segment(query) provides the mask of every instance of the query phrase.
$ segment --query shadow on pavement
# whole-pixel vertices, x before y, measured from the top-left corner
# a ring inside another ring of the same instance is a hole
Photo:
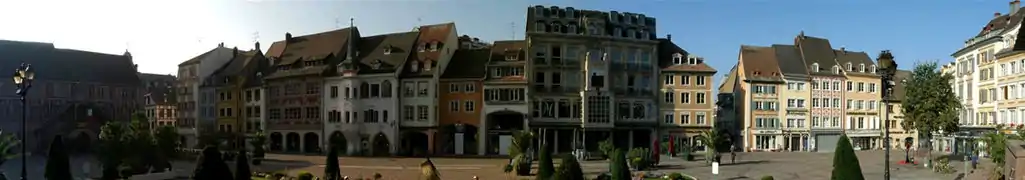
[[[770,161],[764,160],[759,160],[755,161],[742,161],[734,163],[730,163],[720,164],[722,166],[742,165],[749,164],[758,164],[767,163]]]

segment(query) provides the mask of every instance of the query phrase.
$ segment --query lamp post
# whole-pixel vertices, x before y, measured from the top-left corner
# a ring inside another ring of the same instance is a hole
[[[17,88],[16,93],[20,98],[22,105],[23,110],[22,115],[21,147],[22,160],[21,173],[21,180],[27,180],[27,158],[26,150],[27,144],[26,140],[27,136],[27,110],[26,97],[28,92],[32,85],[32,81],[34,80],[34,72],[30,64],[22,63],[16,70],[13,76],[13,80]]]
[[[884,180],[890,180],[890,165],[889,161],[891,145],[890,141],[891,141],[889,130],[890,126],[889,119],[889,102],[891,99],[892,91],[895,86],[893,79],[898,66],[889,50],[883,50],[877,59],[877,72],[881,77],[882,91],[881,96],[883,102],[886,107],[884,111],[884,131],[883,129],[884,137],[884,169]]]

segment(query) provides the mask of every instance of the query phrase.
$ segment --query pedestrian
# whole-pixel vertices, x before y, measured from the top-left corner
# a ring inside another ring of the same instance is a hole
[[[736,152],[737,150],[735,145],[731,145],[730,151],[731,157],[731,164],[734,164],[736,159]]]

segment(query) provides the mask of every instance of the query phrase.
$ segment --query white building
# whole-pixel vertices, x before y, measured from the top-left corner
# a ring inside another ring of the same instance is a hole
[[[400,70],[401,90],[400,98],[401,112],[401,131],[399,135],[399,149],[405,150],[399,154],[410,155],[420,153],[428,153],[433,152],[434,136],[437,131],[438,104],[437,83],[455,52],[459,47],[458,35],[454,22],[441,24],[420,26],[415,32],[419,33],[412,54]]]
[[[1023,13],[1020,9],[1019,1],[1012,1],[1010,5],[1010,14],[995,13],[993,19],[983,26],[982,31],[964,42],[964,47],[950,55],[955,58],[955,79],[953,84],[955,93],[960,99],[964,106],[959,118],[963,129],[971,130],[981,128],[991,128],[996,124],[1022,123],[1025,118],[1025,108],[1011,107],[1005,107],[998,104],[997,100],[1009,98],[1005,97],[1006,91],[1013,92],[1008,95],[1022,94],[1025,90],[1025,82],[1019,80],[1003,82],[997,80],[1005,76],[1019,76],[1025,73],[1025,61],[1011,62],[996,62],[996,54],[1010,50],[1020,27]],[[1025,96],[1013,96],[1016,98]]]
[[[180,139],[181,143],[188,147],[194,147],[198,141],[198,128],[200,124],[199,119],[205,113],[213,114],[213,112],[206,112],[207,110],[200,108],[199,104],[201,95],[200,90],[200,86],[203,81],[226,63],[233,58],[233,49],[229,48],[225,48],[223,42],[215,48],[178,65],[178,79],[176,85],[177,89],[178,113],[178,132],[182,135]]]

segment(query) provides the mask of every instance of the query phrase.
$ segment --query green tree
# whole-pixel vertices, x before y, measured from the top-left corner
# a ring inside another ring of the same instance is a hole
[[[14,134],[8,133],[3,132],[5,131],[0,130],[0,165],[3,165],[7,161],[13,158],[20,156],[20,153],[16,152],[15,149],[20,143],[19,139],[16,138]],[[4,172],[0,171],[0,180],[7,180],[6,176]]]
[[[338,155],[338,146],[331,146],[326,159],[326,163],[324,175],[326,180],[341,180],[341,176]]]
[[[950,83],[953,79],[953,75],[941,73],[936,62],[926,62],[916,64],[910,75],[904,83],[905,87],[905,97],[902,103],[902,112],[905,118],[901,125],[908,130],[915,130],[924,138],[921,142],[927,142],[928,148],[932,148],[931,138],[933,133],[942,132],[948,135],[958,131],[958,112],[962,107],[960,102],[954,93]],[[931,160],[931,149],[930,152],[930,158],[926,158]]]
[[[581,168],[579,163],[576,158],[571,155],[563,155],[561,159],[563,160],[557,169],[555,177],[552,179],[559,180],[586,180],[583,176],[582,168]]]
[[[203,151],[201,155],[197,161],[198,163],[195,169],[193,174],[192,179],[201,180],[215,180],[213,179],[222,180],[231,180],[233,179],[231,171],[222,159],[222,155],[216,146],[207,146]]]
[[[841,135],[834,153],[833,166],[831,180],[864,180],[859,161],[857,156],[854,151],[849,138],[845,135]]]
[[[119,168],[123,163],[123,157],[127,150],[124,148],[126,128],[117,122],[109,121],[101,127],[99,150],[97,155],[102,165],[102,179],[107,180],[121,179]]]
[[[158,156],[158,150],[151,131],[149,127],[149,120],[141,113],[136,113],[130,123],[123,139],[127,139],[127,147],[121,147],[126,151],[123,151],[122,157],[129,167],[130,174],[141,174],[148,173],[151,167],[159,167],[166,163],[157,162]]]
[[[998,165],[996,166],[1001,168],[1005,164],[1004,160],[1006,152],[1006,141],[1011,138],[1007,135],[997,131],[992,132],[988,132],[983,136],[983,140],[987,145],[985,150],[990,156],[991,161]],[[1004,127],[1001,125],[997,125],[998,129]]]
[[[625,152],[621,149],[616,149],[612,154],[610,164],[610,171],[612,180],[631,180],[631,174],[628,166],[626,160],[626,156]]]
[[[154,165],[153,163],[154,168],[159,172],[161,172],[166,169],[172,168],[170,161],[171,159],[178,158],[176,153],[175,153],[178,146],[178,137],[177,128],[170,126],[163,126],[158,128],[157,128],[153,136],[155,142],[154,149],[155,147],[154,153],[156,153],[156,160]]]
[[[534,138],[533,132],[526,130],[522,130],[517,132],[514,132],[511,146],[509,148],[509,153],[512,158],[510,162],[513,170],[518,175],[522,176],[526,176],[530,174],[530,170],[532,165],[532,159],[528,156],[529,152],[528,152],[531,146],[531,142]]]
[[[51,144],[46,165],[45,178],[49,180],[72,180],[70,165],[70,160],[61,136],[59,135],[54,138]]]
[[[551,156],[551,150],[550,143],[543,143],[539,156],[539,162],[538,171],[536,175],[536,179],[541,180],[546,180],[550,179],[554,175],[554,171],[555,171]]]
[[[255,165],[259,165],[265,155],[265,149],[264,149],[266,142],[266,136],[264,132],[262,131],[258,131],[250,142],[250,143],[253,147],[253,158],[254,156],[253,164]]]
[[[712,164],[713,161],[717,161],[719,160],[715,157],[719,157],[719,145],[724,143],[725,138],[716,130],[708,130],[710,131],[705,131],[700,135],[696,138],[705,146],[706,150],[706,164]]]
[[[245,149],[240,149],[237,156],[236,157],[236,163],[235,180],[251,180],[252,178],[252,173],[249,166],[247,155],[247,153]]]

